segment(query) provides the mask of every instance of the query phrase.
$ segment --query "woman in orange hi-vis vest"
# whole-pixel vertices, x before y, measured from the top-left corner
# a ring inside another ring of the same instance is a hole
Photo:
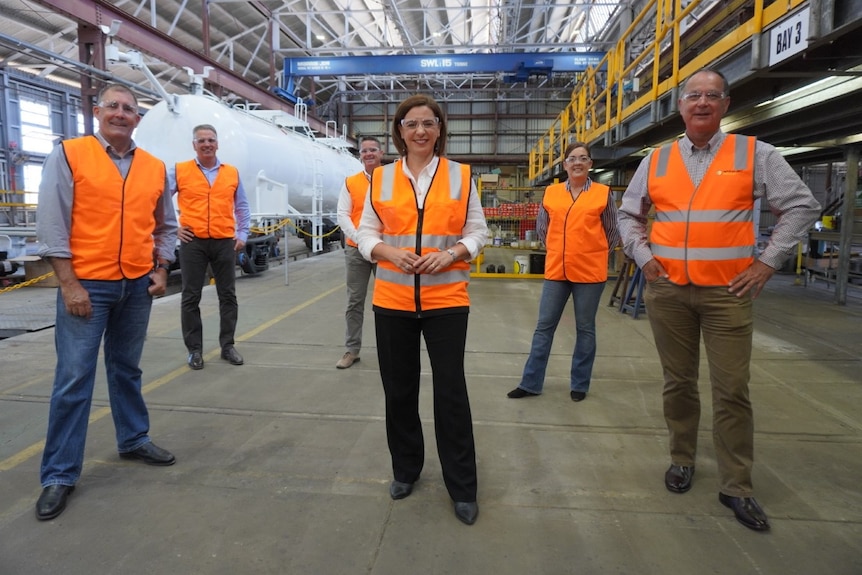
[[[438,103],[429,96],[415,95],[401,103],[394,116],[391,135],[401,159],[374,170],[357,234],[361,254],[378,265],[373,300],[379,365],[386,399],[386,428],[394,475],[389,491],[393,500],[410,496],[424,464],[424,441],[418,409],[420,376],[420,337],[424,337],[433,372],[434,417],[437,444],[445,485],[454,503],[455,516],[467,525],[474,523],[478,515],[476,462],[472,420],[464,371],[464,361],[469,305],[469,261],[479,253],[487,236],[487,225],[468,166],[445,159],[446,119]]]
[[[596,331],[595,320],[599,303],[607,278],[609,252],[619,243],[616,205],[608,186],[592,182],[588,176],[592,161],[588,146],[581,142],[574,142],[566,147],[563,164],[568,176],[565,182],[546,187],[537,222],[537,235],[547,246],[544,280],[538,319],[529,354],[519,386],[508,393],[509,398],[516,399],[541,395],[554,334],[569,298],[573,300],[575,316],[576,338],[570,370],[570,398],[576,402],[584,400],[589,389],[596,350]]]

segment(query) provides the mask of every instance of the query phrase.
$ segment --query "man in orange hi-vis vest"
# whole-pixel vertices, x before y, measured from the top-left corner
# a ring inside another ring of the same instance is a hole
[[[347,178],[339,196],[337,211],[338,224],[345,238],[345,260],[348,301],[345,317],[346,321],[345,352],[335,366],[339,369],[346,369],[358,362],[362,341],[362,332],[364,320],[364,311],[369,282],[375,266],[363,257],[358,248],[357,240],[357,230],[374,170],[382,164],[383,152],[381,142],[374,136],[363,136],[360,140],[359,154],[364,170]]]
[[[182,276],[181,323],[184,342],[188,351],[188,365],[192,370],[203,369],[203,330],[199,306],[208,265],[212,270],[219,302],[219,343],[221,350],[221,358],[233,365],[242,365],[245,361],[234,346],[238,311],[235,283],[237,253],[243,250],[249,234],[250,222],[249,204],[236,167],[221,162],[217,157],[218,137],[215,126],[205,124],[194,127],[192,144],[197,158],[176,165],[169,175],[172,189],[178,196],[180,219],[179,237],[181,241],[179,256]]]
[[[39,194],[37,233],[41,245],[39,254],[50,262],[58,280],[55,333],[57,362],[40,476],[43,491],[36,504],[37,520],[50,520],[62,514],[82,472],[88,424],[100,345],[104,341],[104,363],[119,456],[163,467],[174,464],[174,455],[150,441],[148,412],[141,390],[142,374],[139,366],[148,326],[153,297],[165,294],[169,267],[174,258],[178,225],[167,184],[165,164],[135,145],[131,135],[140,120],[136,98],[127,86],[112,84],[102,89],[93,112],[100,125],[96,134],[67,140],[56,146],[44,162]]]
[[[682,139],[654,151],[642,161],[625,192],[619,211],[619,227],[626,254],[640,266],[647,282],[645,303],[664,375],[663,406],[669,432],[671,465],[665,474],[665,487],[674,494],[690,490],[695,469],[700,407],[697,382],[701,333],[708,358],[713,401],[713,437],[719,475],[719,501],[734,512],[736,519],[751,530],[769,530],[768,518],[753,496],[753,415],[748,389],[753,330],[752,303],[776,269],[780,267],[819,215],[820,207],[811,192],[773,146],[747,136],[724,134],[719,125],[730,104],[730,88],[725,76],[714,70],[699,70],[684,84],[678,104],[686,130]],[[755,254],[758,225],[755,202],[761,198],[779,218],[766,248]],[[656,217],[648,236],[646,215],[654,205]]]

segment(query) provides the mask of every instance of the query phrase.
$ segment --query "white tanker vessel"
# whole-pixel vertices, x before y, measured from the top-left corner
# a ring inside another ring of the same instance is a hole
[[[332,133],[323,138],[314,138],[304,119],[277,111],[249,111],[230,107],[210,96],[189,94],[172,96],[171,107],[164,100],[147,112],[140,121],[134,137],[136,143],[165,162],[168,167],[196,156],[192,144],[194,126],[210,123],[217,129],[219,140],[218,158],[222,161],[237,167],[249,200],[253,223],[264,225],[289,216],[309,233],[317,223],[317,229],[324,234],[329,233],[335,225],[338,195],[346,177],[361,170],[362,164],[349,153],[347,140],[339,136],[333,122]],[[312,242],[310,236],[306,236],[306,244],[320,251],[323,242]],[[251,250],[248,254],[253,263],[263,256]]]

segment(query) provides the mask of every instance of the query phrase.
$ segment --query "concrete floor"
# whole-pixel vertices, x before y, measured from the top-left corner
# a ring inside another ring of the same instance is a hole
[[[848,306],[836,306],[831,292],[822,286],[797,287],[792,276],[776,276],[757,303],[751,392],[756,414],[756,495],[771,519],[772,531],[763,535],[746,529],[718,502],[708,386],[704,381],[701,450],[693,489],[683,496],[667,492],[662,483],[669,456],[660,400],[660,370],[646,316],[635,319],[603,304],[598,317],[598,354],[591,393],[582,404],[569,401],[567,376],[574,331],[569,310],[558,331],[543,396],[515,401],[505,393],[517,385],[535,323],[541,280],[474,279],[466,364],[478,454],[480,517],[472,528],[457,522],[443,485],[434,444],[427,359],[420,402],[428,440],[425,470],[411,498],[393,503],[386,488],[391,478],[369,296],[362,361],[346,371],[333,367],[343,351],[345,290],[341,252],[290,262],[288,287],[281,265],[259,276],[239,278],[240,320],[237,345],[247,364],[236,368],[217,358],[217,300],[212,287],[205,291],[206,368],[189,371],[180,334],[178,294],[156,300],[142,366],[153,440],[177,454],[177,465],[159,469],[118,459],[102,372],[97,383],[83,475],[65,513],[52,522],[38,522],[33,515],[54,363],[52,328],[0,341],[0,571],[3,575],[180,574],[663,574],[667,573],[860,575],[862,567],[862,303],[854,287]],[[53,288],[30,288],[0,295],[0,309],[53,300]]]

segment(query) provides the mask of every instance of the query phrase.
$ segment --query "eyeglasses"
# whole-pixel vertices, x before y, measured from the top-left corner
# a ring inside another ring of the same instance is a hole
[[[570,156],[563,160],[564,164],[568,165],[572,165],[576,163],[587,163],[592,159],[588,156]]]
[[[213,138],[197,138],[199,139],[195,139],[195,143],[200,144],[212,144],[217,143],[217,139]]]
[[[716,102],[722,100],[727,96],[724,92],[711,91],[705,92],[694,91],[696,92],[689,92],[682,95],[682,99],[688,102],[694,103],[700,101],[701,98],[705,97],[710,102]]]
[[[137,114],[138,108],[134,106],[127,104],[121,104],[115,100],[110,102],[100,102],[98,107],[108,109],[112,111],[117,111],[121,109],[124,113],[132,115],[133,114]]]
[[[425,119],[420,121],[413,119],[404,119],[400,120],[401,126],[409,130],[415,130],[421,125],[424,129],[429,130],[436,128],[439,123],[440,119],[436,117],[432,119]]]
[[[380,151],[380,148],[376,147],[367,147],[369,148],[364,148],[360,150],[360,154],[367,153],[376,153]]]

